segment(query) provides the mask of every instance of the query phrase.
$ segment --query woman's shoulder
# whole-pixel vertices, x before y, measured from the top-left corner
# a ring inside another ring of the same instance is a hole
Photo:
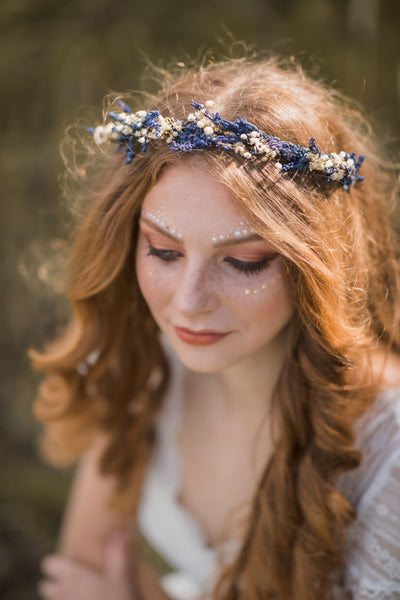
[[[378,394],[368,411],[358,420],[355,427],[356,431],[356,444],[363,453],[377,451],[382,447],[394,444],[400,439],[400,385],[386,388]]]
[[[379,495],[391,479],[398,477],[397,473],[400,462],[400,386],[391,387],[381,391],[370,408],[357,422],[355,426],[355,445],[361,454],[361,461],[360,466],[353,470],[346,472],[339,480],[339,488],[351,502],[353,506],[359,510]]]
[[[381,387],[373,403],[367,411],[355,424],[356,445],[362,454],[362,463],[366,467],[375,463],[384,464],[391,453],[400,450],[400,356],[393,353],[385,357],[385,364],[382,373],[382,382]]]
[[[350,590],[355,600],[394,598],[400,591],[400,386],[387,388],[379,394],[369,411],[358,422],[356,428],[356,444],[361,453],[361,465],[356,469],[345,473],[340,486],[341,490],[348,498],[356,510],[356,518],[348,530],[345,552],[345,589]]]

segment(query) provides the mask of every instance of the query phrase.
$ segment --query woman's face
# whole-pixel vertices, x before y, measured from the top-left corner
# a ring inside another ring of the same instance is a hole
[[[234,203],[232,192],[212,176],[204,165],[186,164],[168,168],[144,199],[141,215],[137,254],[137,276],[142,293],[157,323],[169,340],[183,363],[190,369],[201,372],[217,372],[270,350],[283,339],[281,333],[292,315],[292,307],[282,273],[282,260],[267,242],[254,233],[246,219]]]

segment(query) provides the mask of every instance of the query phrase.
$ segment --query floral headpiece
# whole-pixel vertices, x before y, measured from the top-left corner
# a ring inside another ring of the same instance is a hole
[[[353,153],[349,154],[343,151],[336,153],[323,153],[318,147],[314,138],[310,139],[308,148],[268,135],[243,118],[232,121],[225,120],[217,113],[209,112],[208,107],[213,107],[213,101],[206,102],[205,106],[196,102],[191,103],[196,111],[188,115],[187,120],[176,120],[170,117],[164,117],[157,111],[140,111],[133,113],[125,103],[118,101],[123,113],[110,112],[108,115],[111,120],[105,125],[89,129],[98,145],[109,140],[118,143],[120,147],[125,147],[128,165],[133,159],[140,144],[143,154],[152,140],[164,139],[171,150],[184,153],[196,150],[216,148],[235,152],[249,160],[272,161],[282,172],[293,171],[314,171],[323,175],[327,181],[336,181],[346,189],[365,178],[358,174],[364,158]]]

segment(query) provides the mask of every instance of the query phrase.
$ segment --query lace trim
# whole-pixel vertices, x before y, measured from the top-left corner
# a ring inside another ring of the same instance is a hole
[[[345,474],[338,487],[343,490],[357,509],[358,515],[348,533],[345,555],[345,571],[339,579],[344,582],[335,588],[335,598],[340,599],[348,598],[350,593],[354,600],[400,600],[400,389],[390,389],[380,396],[371,411],[357,423],[357,440],[363,454],[363,462],[359,469]],[[159,497],[159,503],[172,501],[173,507],[171,518],[175,519],[174,528],[178,526],[177,538],[184,537],[186,546],[183,555],[191,555],[193,563],[205,561],[194,578],[206,595],[217,568],[217,552],[208,546],[204,534],[194,518],[178,500],[182,483],[182,462],[177,443],[177,437],[182,422],[183,410],[182,386],[183,382],[183,367],[176,357],[170,356],[173,371],[172,384],[165,401],[165,410],[159,423],[160,442],[156,458],[151,467],[152,477],[163,484],[163,490],[153,490]],[[187,574],[195,575],[176,561],[177,571],[183,571],[187,583]],[[171,576],[170,581],[175,580],[179,588],[183,581],[177,572],[178,579]],[[193,586],[194,598],[201,597],[199,587]],[[157,535],[151,541],[157,547]],[[169,552],[163,553],[169,560]],[[161,499],[159,493],[167,494]],[[162,544],[158,547],[163,552]],[[178,590],[176,597],[180,598]]]
[[[352,496],[356,498],[357,519],[349,529],[345,557],[345,589],[351,591],[354,600],[400,600],[400,389],[390,389],[378,399],[372,409],[359,423],[357,430],[360,447],[363,453],[363,462],[360,468],[347,475],[347,484],[352,482],[355,487]]]
[[[170,385],[165,398],[163,410],[157,426],[158,444],[147,472],[138,513],[138,519],[140,530],[157,552],[163,556],[177,572],[183,572],[205,591],[210,590],[217,566],[217,552],[208,546],[205,536],[195,519],[178,500],[181,483],[181,464],[176,439],[182,416],[182,388],[184,368],[176,356],[172,355],[172,350],[167,347],[166,351],[171,365],[172,375]],[[170,577],[168,581],[176,579]]]
[[[166,476],[165,480],[176,507],[191,524],[191,529],[196,531],[197,541],[205,552],[215,555],[215,564],[217,564],[217,554],[222,562],[231,561],[240,544],[235,540],[228,540],[217,550],[210,546],[201,527],[194,517],[179,500],[183,483],[183,466],[181,453],[178,446],[178,437],[181,430],[183,417],[184,368],[176,356],[170,356],[174,369],[174,381],[165,403],[165,418],[161,418],[159,422],[160,445],[159,452],[162,457],[162,470]]]

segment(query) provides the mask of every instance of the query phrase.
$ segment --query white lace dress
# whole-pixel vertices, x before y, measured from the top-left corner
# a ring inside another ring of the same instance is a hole
[[[359,468],[343,476],[338,484],[341,490],[350,500],[357,511],[357,517],[348,532],[344,571],[335,577],[335,597],[339,600],[351,597],[355,600],[400,600],[400,388],[386,391],[377,401],[372,411],[359,421],[357,429],[357,444],[363,454],[363,461]],[[174,375],[158,427],[159,443],[148,471],[138,515],[140,529],[147,540],[175,570],[161,578],[161,583],[168,595],[175,600],[202,600],[208,598],[216,578],[221,561],[231,560],[237,548],[236,544],[228,545],[218,551],[208,546],[205,536],[194,519],[178,500],[181,486],[181,466],[176,441],[182,414],[181,381],[182,371]]]

